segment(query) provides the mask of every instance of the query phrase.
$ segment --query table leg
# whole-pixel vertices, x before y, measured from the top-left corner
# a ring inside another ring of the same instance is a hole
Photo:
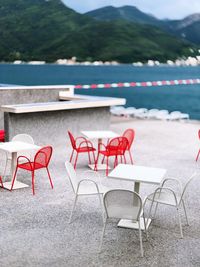
[[[11,180],[10,182],[6,182],[2,185],[4,185],[4,188],[11,190],[12,180],[14,176],[17,162],[17,152],[13,152],[12,154],[11,167]],[[22,183],[18,181],[17,182],[17,178],[16,176],[15,182],[13,188],[13,189],[17,189],[21,188],[30,187],[26,184]]]
[[[97,171],[100,170],[106,170],[107,167],[106,164],[99,163],[98,165],[97,163]],[[100,146],[102,143],[102,138],[98,138],[98,152],[100,150]],[[93,171],[95,168],[95,164],[90,164],[89,166]],[[109,169],[110,169],[109,165],[108,168]]]
[[[118,227],[126,228],[137,229],[137,230],[139,229],[139,225],[138,222],[132,220],[122,219],[121,219],[118,224]],[[138,193],[139,195],[140,184],[139,182],[135,182],[134,187],[134,192]],[[140,220],[141,230],[145,230],[145,227],[143,218],[141,215]],[[147,230],[151,222],[151,219],[145,218],[146,228]]]
[[[140,184],[139,182],[135,182],[134,185],[134,192],[135,192],[139,194]]]

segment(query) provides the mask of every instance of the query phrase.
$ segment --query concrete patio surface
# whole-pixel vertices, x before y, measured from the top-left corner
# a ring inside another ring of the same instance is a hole
[[[82,198],[78,201],[72,223],[68,225],[68,221],[74,198],[73,192],[65,171],[64,162],[69,159],[71,148],[67,134],[66,128],[66,140],[60,140],[60,145],[54,148],[53,157],[50,166],[54,189],[51,189],[46,173],[42,170],[36,173],[36,196],[32,195],[31,187],[13,191],[0,189],[0,267],[7,267],[52,267],[76,267],[80,266],[89,267],[183,267],[200,267],[200,160],[196,163],[195,158],[200,146],[197,133],[200,127],[200,122],[191,121],[187,122],[170,122],[151,120],[142,120],[113,118],[110,129],[120,134],[127,128],[133,128],[137,132],[133,148],[134,164],[167,169],[166,177],[172,177],[179,178],[184,184],[192,173],[197,170],[199,174],[190,185],[185,197],[190,226],[186,226],[183,212],[182,215],[184,239],[180,239],[178,220],[175,210],[170,207],[159,207],[156,217],[149,229],[149,237],[148,242],[143,234],[144,258],[141,258],[140,253],[138,232],[134,230],[118,228],[116,221],[112,221],[108,224],[101,253],[98,252],[103,223],[98,197],[94,196]],[[133,183],[127,182],[120,182],[104,177],[105,173],[101,171],[102,183],[113,188],[123,187],[121,188],[133,189]],[[77,172],[80,178],[85,178],[83,171],[87,169],[87,156],[80,156],[77,167]],[[155,186],[147,184],[141,184],[140,191],[142,198],[154,190]],[[23,171],[19,171],[18,180],[31,185],[31,175]],[[5,161],[5,156],[1,151],[1,174]]]

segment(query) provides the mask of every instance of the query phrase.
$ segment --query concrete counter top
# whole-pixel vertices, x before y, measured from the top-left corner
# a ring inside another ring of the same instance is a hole
[[[64,110],[79,109],[88,108],[103,107],[117,105],[124,105],[127,101],[123,98],[102,97],[92,96],[78,95],[68,96],[64,93],[60,92],[59,97],[59,99],[64,100],[66,101],[47,102],[39,103],[20,104],[14,105],[2,105],[1,107],[1,111],[11,113],[22,113],[43,112],[49,111]]]

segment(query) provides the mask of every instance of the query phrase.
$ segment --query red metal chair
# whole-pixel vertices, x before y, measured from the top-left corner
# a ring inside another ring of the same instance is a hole
[[[133,161],[131,153],[131,147],[135,137],[135,131],[132,129],[128,129],[126,130],[125,130],[122,136],[127,138],[128,141],[128,145],[126,151],[128,151],[131,162],[132,165],[133,163]]]
[[[5,131],[4,130],[0,130],[0,142],[5,142]]]
[[[49,180],[52,188],[53,190],[53,185],[48,168],[49,163],[52,155],[52,147],[50,146],[46,146],[37,151],[36,155],[35,153],[34,161],[29,161],[31,160],[24,156],[19,156],[17,159],[17,164],[14,176],[12,181],[11,190],[13,189],[14,184],[18,169],[19,168],[29,171],[32,173],[32,186],[33,196],[35,193],[34,186],[35,170],[46,168],[48,175]],[[20,161],[23,157],[23,160],[26,160],[26,162],[20,163]]]
[[[127,148],[128,144],[128,141],[126,137],[118,137],[111,139],[108,144],[109,145],[100,144],[99,147],[97,158],[95,165],[95,169],[97,172],[97,166],[100,154],[103,155],[104,159],[106,156],[106,175],[108,175],[108,161],[109,157],[115,157],[114,162],[114,166],[115,168],[118,163],[118,156],[120,156],[122,163],[122,158],[124,158],[124,163],[126,164],[125,152]]]
[[[90,165],[91,163],[90,152],[94,153],[93,154],[94,161],[95,163],[95,158],[94,151],[96,151],[96,149],[94,148],[92,143],[84,137],[77,137],[76,140],[70,131],[68,131],[68,134],[71,142],[72,148],[73,149],[71,154],[70,161],[71,163],[73,158],[74,152],[75,150],[77,154],[76,155],[74,163],[74,169],[76,169],[76,166],[79,152],[80,153],[88,153],[89,163]]]
[[[196,157],[196,162],[198,160],[200,152],[200,148],[199,150]],[[199,128],[198,134],[199,140],[200,138],[200,130]]]

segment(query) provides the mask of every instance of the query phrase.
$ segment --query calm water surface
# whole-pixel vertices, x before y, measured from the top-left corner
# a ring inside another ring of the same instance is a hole
[[[193,79],[200,78],[200,67],[171,67],[167,66],[155,67],[134,67],[131,65],[107,66],[66,66],[49,64],[43,65],[26,65],[0,64],[0,84],[7,84],[30,85],[45,85],[84,84],[103,83],[126,82],[134,82],[149,81],[164,80],[187,79]],[[84,94],[109,96],[126,98],[127,102],[126,106],[144,107],[149,108],[168,109],[169,111],[178,110],[188,113],[192,119],[200,119],[200,85],[178,85],[174,86],[150,87],[124,88],[92,89],[76,90],[76,93]]]

